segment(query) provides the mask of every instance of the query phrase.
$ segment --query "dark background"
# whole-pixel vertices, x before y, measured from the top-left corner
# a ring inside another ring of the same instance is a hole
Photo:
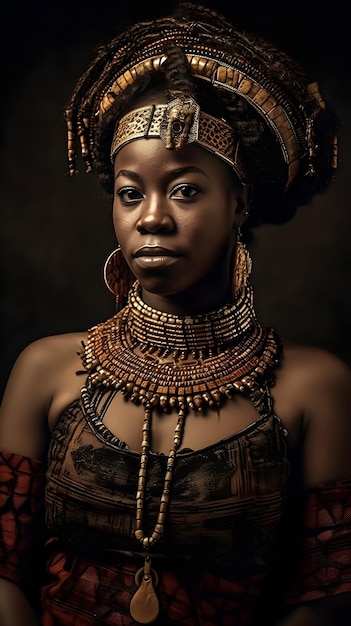
[[[0,340],[1,393],[13,362],[20,350],[31,341],[44,335],[84,329],[114,313],[113,298],[103,283],[102,267],[115,242],[109,208],[92,175],[85,175],[83,164],[77,177],[67,177],[66,138],[63,111],[76,80],[94,56],[97,45],[112,36],[122,24],[156,16],[160,3],[149,0],[141,5],[128,1],[79,1],[13,2],[9,1],[1,22],[0,40],[2,68],[0,151],[1,203],[1,277]],[[253,279],[256,289],[256,307],[263,322],[275,326],[283,337],[328,348],[351,363],[350,326],[351,299],[349,285],[351,258],[350,243],[351,210],[348,196],[351,173],[350,117],[349,22],[340,2],[247,0],[239,2],[203,2],[228,14],[240,29],[257,31],[275,41],[300,60],[323,87],[324,93],[336,109],[342,124],[340,169],[336,184],[325,194],[318,196],[309,207],[303,207],[288,225],[258,229],[251,250],[254,263]],[[175,3],[165,1],[160,5],[164,15]]]

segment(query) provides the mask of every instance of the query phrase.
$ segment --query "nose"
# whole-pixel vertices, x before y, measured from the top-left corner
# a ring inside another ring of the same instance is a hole
[[[141,233],[145,233],[152,232],[150,233],[163,232],[173,232],[175,228],[175,224],[168,208],[165,200],[158,196],[154,196],[148,202],[147,198],[143,201],[142,208],[137,224],[137,230]]]

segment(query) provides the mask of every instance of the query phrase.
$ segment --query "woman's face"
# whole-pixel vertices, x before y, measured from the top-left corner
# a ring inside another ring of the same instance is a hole
[[[246,205],[242,186],[235,179],[228,167],[218,158],[195,144],[190,144],[180,150],[168,150],[159,138],[137,140],[126,145],[120,150],[115,159],[115,187],[113,213],[115,232],[123,253],[133,273],[140,280],[144,302],[153,307],[173,313],[204,311],[228,302],[231,282],[230,269],[232,252],[235,245],[237,229],[242,220]]]

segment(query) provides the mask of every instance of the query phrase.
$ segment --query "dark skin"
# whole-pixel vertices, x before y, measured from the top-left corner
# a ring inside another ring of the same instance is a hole
[[[224,162],[194,144],[179,151],[167,150],[162,141],[142,139],[122,147],[115,160],[115,193],[113,217],[116,234],[128,263],[141,284],[143,298],[150,306],[176,314],[189,314],[214,309],[230,299],[232,262],[238,227],[243,224],[248,203],[248,190],[239,184]],[[351,374],[345,364],[326,351],[315,348],[285,345],[283,362],[277,372],[276,383],[272,391],[275,409],[288,433],[288,444],[291,450],[302,446],[303,478],[306,487],[351,476],[351,456],[348,449],[351,436]],[[3,399],[0,418],[0,449],[44,460],[52,431],[63,410],[80,395],[82,379],[75,374],[82,367],[78,353],[88,333],[84,331],[41,339],[24,350],[13,369]],[[182,446],[198,450],[254,423],[258,416],[249,399],[238,395],[219,409],[209,409],[205,414],[189,413]],[[133,450],[139,450],[144,410],[116,394],[104,418],[105,425]],[[0,580],[0,613],[2,626],[33,626],[37,622],[20,590],[8,581]],[[168,453],[173,436],[176,413],[156,415],[152,426],[152,450]],[[307,607],[294,610],[278,626],[336,626],[337,622],[325,621],[324,613],[317,614]]]

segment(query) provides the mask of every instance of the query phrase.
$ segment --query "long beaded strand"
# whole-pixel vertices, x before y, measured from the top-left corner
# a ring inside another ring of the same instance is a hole
[[[159,511],[153,532],[150,536],[146,536],[143,527],[143,520],[147,469],[150,447],[150,435],[152,415],[152,405],[146,404],[145,409],[144,420],[142,432],[141,455],[136,500],[136,520],[135,537],[145,550],[149,550],[160,538],[164,532],[165,522],[169,501],[177,450],[181,444],[184,431],[185,417],[185,404],[179,408],[178,417],[173,440],[173,446],[169,453],[162,494],[160,501]],[[139,587],[132,599],[130,605],[131,616],[140,623],[146,624],[156,619],[159,612],[159,602],[154,590],[158,580],[157,574],[151,568],[151,557],[147,551],[145,558],[144,567],[139,569],[134,578]]]

